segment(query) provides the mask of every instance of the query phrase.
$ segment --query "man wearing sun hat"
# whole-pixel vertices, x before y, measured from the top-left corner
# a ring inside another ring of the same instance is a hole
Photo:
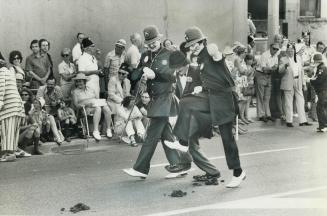
[[[146,178],[150,168],[150,163],[158,142],[161,138],[161,141],[166,140],[174,141],[176,139],[173,135],[171,126],[168,120],[170,116],[176,116],[178,103],[176,98],[174,95],[174,89],[173,85],[176,80],[173,70],[169,68],[169,57],[172,52],[164,48],[161,44],[161,39],[162,35],[159,32],[157,26],[151,25],[145,28],[143,32],[144,34],[145,42],[148,46],[149,50],[142,54],[139,65],[139,71],[142,75],[142,79],[146,80],[149,94],[151,99],[147,111],[147,115],[151,120],[146,132],[146,138],[133,168],[123,170],[128,174],[135,177]],[[184,155],[180,156],[178,152],[163,145],[167,158],[171,166],[166,167],[168,171],[177,173],[190,169],[190,158],[188,158]]]
[[[193,96],[186,97],[180,101],[180,110],[174,130],[175,135],[184,141],[184,145],[193,142],[198,142],[198,137],[203,136],[210,138],[213,134],[205,134],[204,128],[219,128],[225,152],[228,168],[233,170],[233,176],[231,182],[226,185],[231,188],[239,186],[246,176],[240,164],[238,149],[236,142],[233,135],[233,124],[238,111],[237,104],[233,91],[235,85],[230,73],[226,68],[224,58],[216,61],[209,55],[207,48],[207,38],[198,27],[189,27],[185,33],[185,38],[186,42],[185,47],[189,47],[193,54],[198,56],[198,63],[201,71],[202,87],[198,87],[194,89]],[[201,179],[220,178],[220,172],[214,174],[207,173],[199,178]],[[164,141],[165,143],[172,148],[180,149],[180,143],[176,142],[173,143]],[[204,114],[209,113],[209,115]]]

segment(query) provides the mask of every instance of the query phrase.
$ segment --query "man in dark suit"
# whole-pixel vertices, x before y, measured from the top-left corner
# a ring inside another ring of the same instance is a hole
[[[210,138],[212,136],[210,128],[219,128],[225,152],[226,159],[228,167],[233,170],[233,176],[231,182],[226,186],[231,188],[238,187],[246,176],[245,171],[242,170],[239,158],[238,148],[232,132],[235,118],[238,111],[237,104],[233,91],[235,85],[231,76],[226,67],[224,58],[215,62],[209,54],[207,48],[207,40],[200,29],[196,27],[191,27],[185,32],[186,45],[194,54],[198,56],[198,62],[201,72],[202,88],[198,87],[194,89],[194,96],[183,97],[180,102],[180,109],[177,121],[174,130],[174,134],[186,144],[193,145],[193,143],[198,144],[199,137],[202,136]],[[164,141],[168,147],[179,149],[181,145],[177,142]]]
[[[156,26],[149,26],[144,29],[144,34],[145,42],[148,46],[149,50],[142,54],[139,65],[139,70],[143,71],[142,79],[147,80],[147,88],[151,99],[148,106],[147,114],[150,119],[150,124],[147,129],[145,140],[133,168],[122,170],[130,176],[137,177],[146,178],[150,168],[150,163],[159,139],[164,140],[175,141],[171,126],[168,120],[170,116],[177,116],[178,103],[176,98],[174,95],[174,90],[173,86],[176,80],[173,70],[170,69],[168,60],[171,52],[163,47],[160,42],[161,35]],[[171,166],[169,167],[168,171],[178,173],[178,172],[187,171],[191,166],[190,164],[191,160],[186,154],[182,155],[178,152],[163,145],[167,158]]]
[[[176,95],[179,99],[186,95],[191,94],[196,86],[201,86],[202,84],[201,80],[200,75],[199,67],[191,66],[182,52],[178,51],[174,51],[171,56],[174,58],[170,58],[169,62],[171,67],[174,68],[176,64],[176,66],[182,65],[176,70],[176,88],[175,93]]]

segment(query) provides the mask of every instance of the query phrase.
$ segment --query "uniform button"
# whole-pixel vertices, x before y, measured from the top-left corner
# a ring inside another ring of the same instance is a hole
[[[158,68],[156,68],[154,69],[158,70]]]

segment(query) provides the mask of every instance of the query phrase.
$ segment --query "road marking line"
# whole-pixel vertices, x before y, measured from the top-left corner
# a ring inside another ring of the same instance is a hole
[[[260,154],[271,153],[285,151],[297,150],[301,150],[309,147],[305,146],[300,146],[298,147],[288,148],[278,149],[266,150],[253,152],[243,153],[240,154],[240,157],[245,156],[255,155]],[[154,164],[150,166],[151,168],[160,167],[168,165],[168,163],[162,163],[160,164]],[[225,156],[218,156],[216,157],[210,157],[209,160],[225,159]]]
[[[161,212],[150,214],[145,216],[165,216],[178,215],[193,212],[203,211],[207,210],[228,209],[296,209],[318,209],[327,209],[326,203],[327,199],[317,198],[307,199],[309,198],[280,198],[281,196],[292,195],[309,192],[325,190],[327,189],[327,186],[318,187],[305,189],[273,194],[255,197],[243,199],[238,200],[199,206],[175,210],[165,212]]]

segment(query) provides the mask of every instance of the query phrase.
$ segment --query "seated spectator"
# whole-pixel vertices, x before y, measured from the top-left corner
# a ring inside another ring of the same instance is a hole
[[[40,54],[46,56],[44,57],[48,58],[48,60],[50,64],[50,75],[48,76],[52,76],[54,75],[53,72],[53,63],[51,55],[49,54],[50,46],[50,42],[46,39],[44,39],[44,38],[39,40]]]
[[[57,114],[57,107],[58,107],[61,100],[63,100],[63,95],[60,87],[56,85],[56,81],[54,77],[49,77],[47,81],[45,86],[41,86],[38,90],[36,96],[37,98],[41,98],[42,97],[45,101],[45,108],[48,114],[55,115]]]
[[[110,138],[112,137],[111,124],[111,111],[105,100],[101,100],[94,90],[85,86],[88,78],[84,74],[80,73],[72,80],[76,80],[75,81],[76,88],[73,90],[72,95],[73,102],[75,107],[79,109],[85,106],[87,114],[93,113],[93,124],[94,126],[93,135],[96,140],[101,140],[101,136],[99,130],[99,125],[102,111],[105,117],[107,129],[107,137]]]
[[[65,48],[61,51],[61,55],[63,59],[63,60],[58,66],[58,72],[60,76],[60,85],[64,100],[71,97],[71,91],[73,87],[73,83],[72,78],[76,76],[77,72],[74,64],[70,62],[71,52],[69,48]]]
[[[16,79],[16,83],[18,92],[20,93],[23,87],[24,82],[25,83],[23,75],[20,73],[16,73],[15,75]]]
[[[43,110],[43,108],[45,104],[45,100],[42,98],[38,98],[33,101],[33,109],[29,114],[27,118],[27,124],[29,124],[37,126],[38,128],[37,133],[38,131],[40,135],[40,139],[44,140],[45,141],[54,141],[59,145],[61,145],[64,140],[64,139],[60,131],[58,130],[54,117]],[[37,147],[34,143],[34,145],[35,151]]]
[[[150,97],[148,93],[149,92],[143,92],[141,95],[141,99],[136,105],[142,114],[143,118],[142,116],[142,121],[145,128],[146,128],[149,122],[149,118],[147,116],[147,111],[148,105],[150,101]]]
[[[119,70],[118,74],[118,78],[117,76],[113,76],[109,81],[108,86],[108,99],[109,105],[114,115],[115,113],[116,115],[117,106],[119,107],[125,97],[130,95],[130,89],[131,87],[130,82],[127,78],[129,71],[128,73],[128,68],[127,64],[123,63]]]
[[[22,99],[22,101],[24,105],[25,115],[28,115],[33,108],[34,95],[33,94],[31,90],[27,88],[22,88],[21,93],[20,91],[20,95]]]
[[[39,149],[40,132],[37,124],[32,124],[28,122],[28,119],[29,115],[33,109],[33,105],[34,97],[32,91],[26,88],[23,88],[20,94],[24,105],[25,117],[21,124],[19,138],[18,147],[24,150],[29,145],[33,145],[34,149],[32,153],[36,155],[40,155],[43,154]],[[25,157],[25,153],[23,153],[24,155]],[[19,154],[22,155],[22,153]]]
[[[61,126],[63,129],[63,134],[67,142],[69,142],[71,141],[72,129],[75,130],[77,129],[77,119],[74,110],[66,105],[65,101],[61,101],[60,103],[60,107],[58,110],[58,118],[60,121]]]
[[[20,51],[15,50],[11,52],[10,51],[9,58],[9,62],[13,65],[9,68],[13,73],[17,74],[18,73],[22,75],[24,80],[25,78],[25,73],[21,65],[23,59],[22,55]]]
[[[132,148],[138,146],[136,142],[135,137],[135,136],[137,132],[137,136],[143,143],[143,139],[145,134],[145,129],[141,120],[143,117],[142,113],[140,111],[137,106],[133,106],[135,105],[135,97],[133,96],[126,96],[122,102],[122,106],[121,107],[117,109],[117,114],[115,124],[115,133],[119,134],[126,133],[128,138],[122,140],[124,141],[131,144]]]

